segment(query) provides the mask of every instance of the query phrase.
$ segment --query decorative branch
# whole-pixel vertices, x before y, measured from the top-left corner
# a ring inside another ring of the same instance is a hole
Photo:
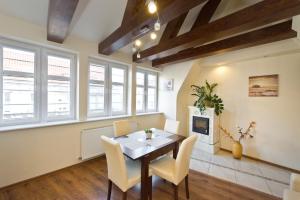
[[[239,127],[239,126],[237,127],[239,136],[238,142],[241,142],[242,139],[251,138],[255,137],[254,136],[253,134],[252,136],[252,130],[255,129],[256,125],[256,122],[252,121],[249,125],[245,132],[243,132],[243,128]],[[233,141],[237,141],[233,138],[235,137],[226,129],[221,126],[219,126],[220,130],[228,137]]]

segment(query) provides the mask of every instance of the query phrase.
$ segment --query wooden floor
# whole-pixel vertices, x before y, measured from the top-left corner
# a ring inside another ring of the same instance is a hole
[[[106,162],[104,157],[102,157],[79,164],[65,169],[24,182],[8,187],[0,189],[0,200],[52,200],[56,199],[89,200],[102,200],[106,199],[107,189],[107,176]],[[194,171],[190,171],[189,178],[191,200],[274,200],[278,198],[250,189],[231,183],[217,179],[213,177]],[[160,178],[154,177],[153,182],[153,200],[169,200],[173,199],[172,191],[172,185],[169,183],[164,183]],[[128,200],[132,200],[139,199],[139,192],[140,190],[139,185],[128,191]],[[112,195],[112,200],[121,199],[121,191],[115,186],[113,186]],[[179,199],[185,199],[184,183],[179,186]]]

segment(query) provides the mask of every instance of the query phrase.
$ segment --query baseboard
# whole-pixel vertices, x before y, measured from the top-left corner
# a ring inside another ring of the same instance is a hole
[[[244,157],[249,158],[253,160],[258,161],[263,163],[268,164],[272,166],[273,166],[286,170],[288,170],[294,173],[300,174],[300,171],[295,169],[290,168],[280,165],[267,161],[257,158],[243,154]],[[221,150],[226,151],[232,153],[232,151],[224,148],[220,148]]]
[[[37,176],[24,180],[8,185],[0,188],[0,190],[2,190],[6,189],[10,187],[12,187],[19,184],[23,184],[28,182],[34,179],[40,178],[46,176],[51,175],[53,173],[60,172],[58,171],[63,171],[72,167],[83,163],[86,162],[92,161],[93,159],[100,158],[105,158],[105,154],[102,154],[102,155],[85,160],[81,160],[80,162],[63,168],[49,172],[41,175]]]

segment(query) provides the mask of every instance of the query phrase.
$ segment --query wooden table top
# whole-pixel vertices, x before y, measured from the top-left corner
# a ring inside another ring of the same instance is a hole
[[[184,141],[185,137],[180,135],[169,133],[162,130],[157,129],[153,129],[152,139],[146,139],[146,135],[144,131],[140,131],[134,132],[125,136],[122,136],[114,138],[116,140],[120,143],[123,153],[128,157],[134,160],[135,160],[139,159],[148,154],[163,148],[166,146],[174,143]]]

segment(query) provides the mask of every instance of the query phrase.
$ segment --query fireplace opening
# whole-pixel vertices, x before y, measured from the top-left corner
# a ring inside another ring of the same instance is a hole
[[[196,116],[193,116],[193,122],[192,131],[198,133],[206,135],[209,135],[209,118],[200,117]]]

